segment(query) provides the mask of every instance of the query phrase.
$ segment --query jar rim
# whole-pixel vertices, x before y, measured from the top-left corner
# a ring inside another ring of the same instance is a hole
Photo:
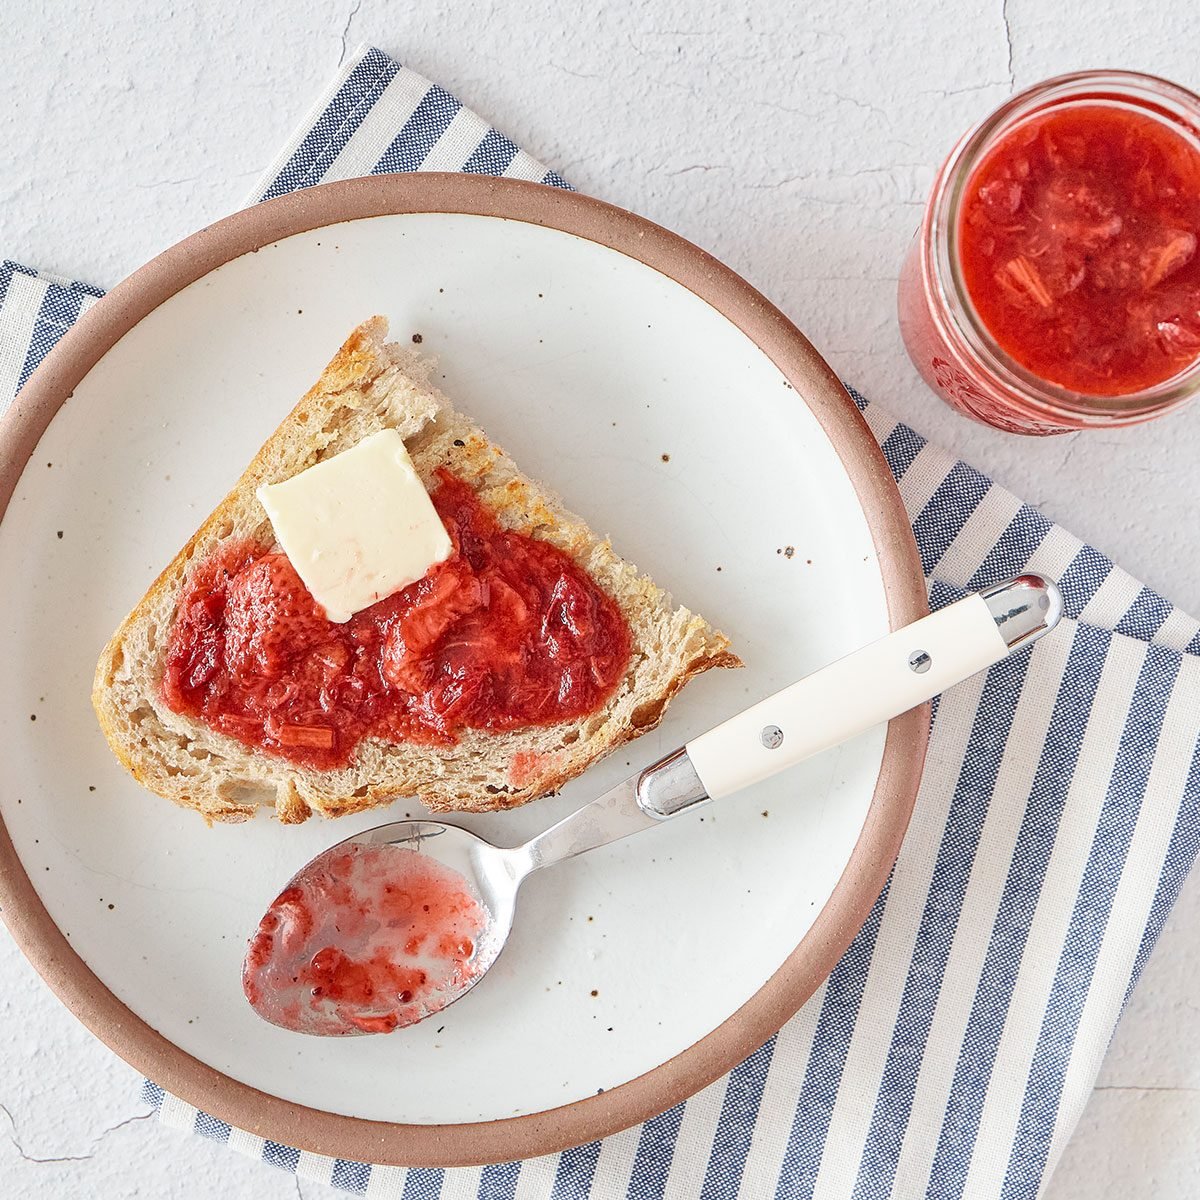
[[[1027,118],[1058,107],[1083,102],[1127,105],[1172,125],[1200,151],[1200,96],[1175,83],[1150,74],[1120,70],[1090,70],[1055,76],[1017,93],[964,134],[945,161],[936,178],[923,220],[923,273],[940,303],[931,305],[932,315],[947,343],[977,359],[1011,397],[1050,420],[1089,424],[1130,423],[1160,415],[1191,400],[1200,392],[1200,358],[1166,380],[1145,389],[1114,396],[1077,392],[1038,377],[1001,348],[978,314],[966,288],[958,262],[957,243],[960,205],[967,181],[984,156],[1005,133]]]

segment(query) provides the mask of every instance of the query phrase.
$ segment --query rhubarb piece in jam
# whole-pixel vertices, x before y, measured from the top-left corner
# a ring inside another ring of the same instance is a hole
[[[262,1018],[292,1031],[325,1036],[390,1032],[438,1011],[466,990],[475,973],[476,950],[487,931],[489,917],[462,876],[440,862],[402,846],[355,844],[335,846],[308,864],[272,903],[248,945],[243,967],[243,989],[250,1004]]]
[[[443,468],[431,498],[454,543],[454,553],[414,584],[358,613],[343,625],[329,622],[281,551],[245,542],[224,546],[192,570],[182,592],[166,655],[162,694],[169,707],[253,746],[318,769],[346,765],[363,738],[451,745],[465,728],[504,730],[569,721],[596,711],[613,694],[627,667],[631,646],[630,628],[616,603],[567,554],[545,541],[502,528],[471,487]]]
[[[958,250],[963,282],[980,321],[1005,353],[1040,379],[1084,395],[1113,397],[1141,391],[1174,377],[1200,357],[1200,152],[1194,142],[1166,122],[1116,105],[1082,103],[1053,110],[1012,127],[984,157],[965,185],[958,231]]]

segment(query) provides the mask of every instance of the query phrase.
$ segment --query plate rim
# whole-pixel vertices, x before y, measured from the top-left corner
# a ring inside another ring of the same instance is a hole
[[[315,1153],[384,1165],[439,1167],[474,1165],[541,1156],[619,1132],[664,1111],[725,1074],[769,1039],[820,986],[864,923],[895,861],[915,803],[929,740],[928,704],[890,722],[872,800],[847,866],[808,932],[760,990],[707,1035],[660,1066],[607,1091],[553,1109],[487,1121],[426,1125],[373,1121],[298,1105],[233,1079],[182,1050],[123,1004],[95,975],[63,935],[38,897],[0,815],[0,912],[17,945],[55,994],[91,1032],[124,1060],[171,1093],[234,1126]],[[744,333],[775,364],[818,420],[841,460],[864,512],[880,565],[890,625],[894,629],[928,613],[921,562],[896,483],[876,442],[848,392],[805,336],[780,310],[732,270],[686,239],[622,208],[578,193],[527,181],[459,173],[420,172],[366,177],[322,184],[255,205],[202,228],[145,264],[88,309],[50,352],[0,419],[0,521],[43,432],[80,382],[121,337],[177,292],[235,258],[294,235],[344,222],[381,216],[440,213],[502,218],[550,228],[594,242],[640,262],[693,292]]]

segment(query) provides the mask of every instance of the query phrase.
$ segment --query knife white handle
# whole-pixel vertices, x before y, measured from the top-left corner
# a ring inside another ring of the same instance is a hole
[[[963,599],[854,652],[760,702],[685,744],[685,753],[708,798],[716,800],[769,777],[859,733],[911,709],[1001,659],[1014,649],[1054,627],[1062,613],[1062,601],[1056,585],[1038,576],[1026,575]],[[655,804],[658,816],[674,814]]]

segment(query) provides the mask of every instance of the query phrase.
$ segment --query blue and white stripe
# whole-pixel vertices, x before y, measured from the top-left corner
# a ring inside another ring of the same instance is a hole
[[[88,284],[36,271],[9,260],[0,262],[0,413],[24,384],[36,366],[74,321],[104,293]]]
[[[165,1122],[353,1194],[420,1200],[693,1199],[983,1197],[1023,1200],[1040,1192],[1082,1110],[1119,1014],[1200,846],[1200,625],[998,485],[856,395],[894,474],[913,524],[934,605],[1024,568],[1061,579],[1069,613],[1065,633],[947,693],[937,706],[926,769],[914,817],[890,881],[844,959],[799,1014],[744,1064],[694,1098],[626,1133],[545,1158],[462,1170],[409,1170],[359,1164],[298,1151],[230,1127],[148,1083],[145,1095]],[[400,170],[465,170],[570,186],[445,92],[374,49],[353,58],[270,169],[252,201],[333,179]],[[0,408],[4,407],[51,345],[99,292],[6,262],[0,268]]]
[[[255,202],[331,180],[405,171],[463,171],[522,179],[569,188],[561,176],[536,161],[444,89],[405,68],[373,47],[359,52],[314,107],[298,131],[268,169],[249,201]]]

